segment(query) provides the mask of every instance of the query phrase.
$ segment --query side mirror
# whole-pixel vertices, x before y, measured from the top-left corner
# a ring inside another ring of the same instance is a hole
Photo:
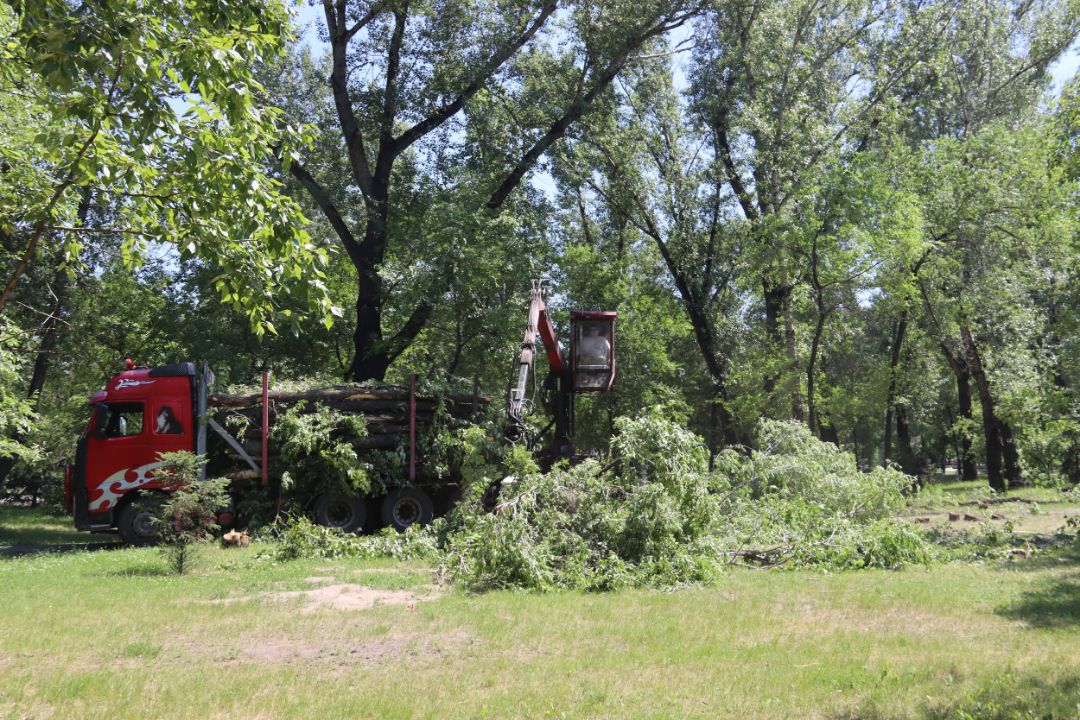
[[[108,406],[104,403],[100,403],[95,406],[94,422],[94,426],[91,434],[97,439],[101,440],[106,438],[106,424],[108,417]]]

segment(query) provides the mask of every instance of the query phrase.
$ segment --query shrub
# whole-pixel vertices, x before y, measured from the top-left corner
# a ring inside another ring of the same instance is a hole
[[[366,436],[366,424],[363,416],[346,414],[316,403],[310,410],[307,403],[301,402],[286,410],[276,421],[271,431],[271,439],[277,448],[283,463],[291,469],[282,477],[282,490],[296,490],[300,496],[313,496],[321,492],[368,492],[371,488],[367,464],[361,462],[351,441]]]
[[[510,587],[538,589],[557,588],[609,589],[629,585],[668,585],[705,580],[714,574],[720,558],[705,541],[715,517],[709,486],[707,453],[699,439],[684,429],[654,414],[636,419],[619,419],[608,463],[590,459],[574,467],[558,466],[548,473],[538,473],[535,464],[513,451],[505,454],[501,471],[486,465],[481,478],[515,473],[517,482],[505,486],[493,512],[485,512],[477,492],[466,494],[443,539],[446,552],[443,573],[473,590]]]
[[[282,561],[300,558],[315,558],[334,559],[346,557],[373,558],[391,558],[399,560],[424,559],[433,559],[437,553],[435,530],[414,525],[402,533],[388,527],[376,535],[360,536],[344,533],[338,529],[317,525],[302,515],[283,524],[278,533],[279,544],[275,556]]]
[[[474,591],[504,588],[605,590],[633,586],[667,587],[713,580],[724,566],[741,557],[791,565],[818,565],[841,569],[873,567],[888,568],[934,560],[933,547],[911,527],[886,519],[904,500],[903,492],[913,480],[894,470],[859,471],[853,456],[817,439],[801,424],[764,421],[760,430],[762,450],[749,456],[731,451],[720,454],[711,473],[707,451],[698,437],[656,411],[636,418],[618,418],[610,456],[541,472],[531,455],[520,446],[506,447],[491,428],[475,426],[458,432],[448,444],[464,482],[462,497],[456,508],[433,528],[355,538],[299,519],[282,528],[277,557],[362,557],[439,558],[441,576]],[[498,481],[502,489],[492,507],[485,490]]]
[[[178,574],[183,574],[188,570],[202,548],[219,528],[216,519],[217,511],[227,506],[230,500],[228,494],[229,479],[225,478],[197,480],[204,460],[191,452],[161,453],[160,459],[164,464],[156,471],[155,477],[169,488],[170,492],[154,522],[159,531],[160,547],[171,569]]]
[[[819,441],[804,424],[795,422],[763,421],[760,429],[761,451],[754,454],[749,464],[757,493],[761,495],[776,495],[787,498],[796,498],[854,520],[867,521],[883,517],[902,505],[904,501],[903,492],[914,484],[912,478],[894,469],[877,467],[866,473],[859,470],[855,457],[831,443]]]
[[[894,470],[859,471],[853,456],[815,438],[801,424],[765,421],[761,428],[762,450],[749,457],[732,451],[719,455],[714,473],[708,471],[708,455],[699,437],[654,412],[638,418],[619,418],[610,457],[542,473],[519,462],[517,482],[505,485],[493,513],[484,512],[478,491],[466,492],[464,502],[451,517],[443,537],[445,575],[471,589],[514,588],[543,589],[554,588],[609,589],[626,586],[669,586],[708,580],[735,556],[754,556],[775,562],[840,568],[891,567],[932,561],[933,549],[915,530],[884,519],[901,504],[912,479]],[[489,454],[474,477],[489,480],[509,471],[514,457],[506,453],[500,467],[492,466]]]
[[[881,520],[862,527],[853,525],[845,526],[827,542],[809,545],[800,551],[804,555],[798,559],[807,564],[819,564],[838,569],[859,569],[868,568],[897,569],[906,565],[920,564],[929,567],[937,558],[937,549],[921,534],[905,523]]]

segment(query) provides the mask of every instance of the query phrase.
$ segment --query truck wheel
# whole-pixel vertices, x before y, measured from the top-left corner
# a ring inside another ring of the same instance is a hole
[[[121,509],[117,522],[118,533],[125,545],[140,547],[156,545],[159,541],[159,532],[153,522],[160,510],[163,500],[159,494],[141,494]]]
[[[367,518],[366,505],[361,497],[354,495],[347,495],[332,493],[324,493],[317,498],[314,507],[315,521],[320,525],[336,528],[349,533],[355,532],[361,529]]]
[[[429,495],[422,490],[415,488],[399,488],[384,499],[382,506],[382,516],[384,524],[397,530],[402,531],[414,524],[427,525],[433,520],[433,503]]]

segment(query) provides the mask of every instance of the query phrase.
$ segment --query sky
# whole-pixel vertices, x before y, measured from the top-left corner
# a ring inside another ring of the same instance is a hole
[[[1075,75],[1080,64],[1080,39],[1078,39],[1070,48],[1050,69],[1054,82],[1054,96],[1058,95],[1066,83]]]

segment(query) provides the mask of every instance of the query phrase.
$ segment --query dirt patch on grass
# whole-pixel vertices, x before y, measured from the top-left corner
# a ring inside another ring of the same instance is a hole
[[[310,613],[325,609],[344,611],[359,611],[368,610],[377,606],[404,606],[412,610],[420,602],[435,600],[442,596],[441,592],[433,591],[421,594],[407,590],[385,590],[352,583],[338,583],[318,587],[308,590],[282,591],[264,592],[257,596],[233,597],[204,601],[213,604],[223,604],[227,605],[257,599],[273,602],[292,602],[301,601],[300,612]],[[313,577],[305,579],[310,583],[315,584],[333,580],[328,577]]]
[[[179,649],[182,654],[213,658],[214,662],[225,664],[250,664],[297,667],[321,666],[342,672],[353,666],[371,666],[413,658],[422,659],[436,659],[446,656],[457,656],[465,645],[471,640],[468,634],[461,630],[435,634],[421,634],[409,632],[393,633],[364,639],[347,638],[331,633],[319,637],[305,638],[242,636],[233,641],[220,640],[208,644],[184,644]]]
[[[313,585],[326,583],[335,580],[335,576],[313,576],[311,577],[305,578],[305,582]]]
[[[299,599],[303,601],[301,612],[313,612],[323,609],[331,609],[345,611],[355,611],[371,609],[377,605],[403,605],[407,607],[415,607],[416,602],[435,599],[439,595],[433,594],[421,596],[409,591],[399,590],[382,590],[355,584],[342,583],[323,586],[311,590],[293,591],[285,591],[263,594],[266,599],[279,602],[291,602]]]

